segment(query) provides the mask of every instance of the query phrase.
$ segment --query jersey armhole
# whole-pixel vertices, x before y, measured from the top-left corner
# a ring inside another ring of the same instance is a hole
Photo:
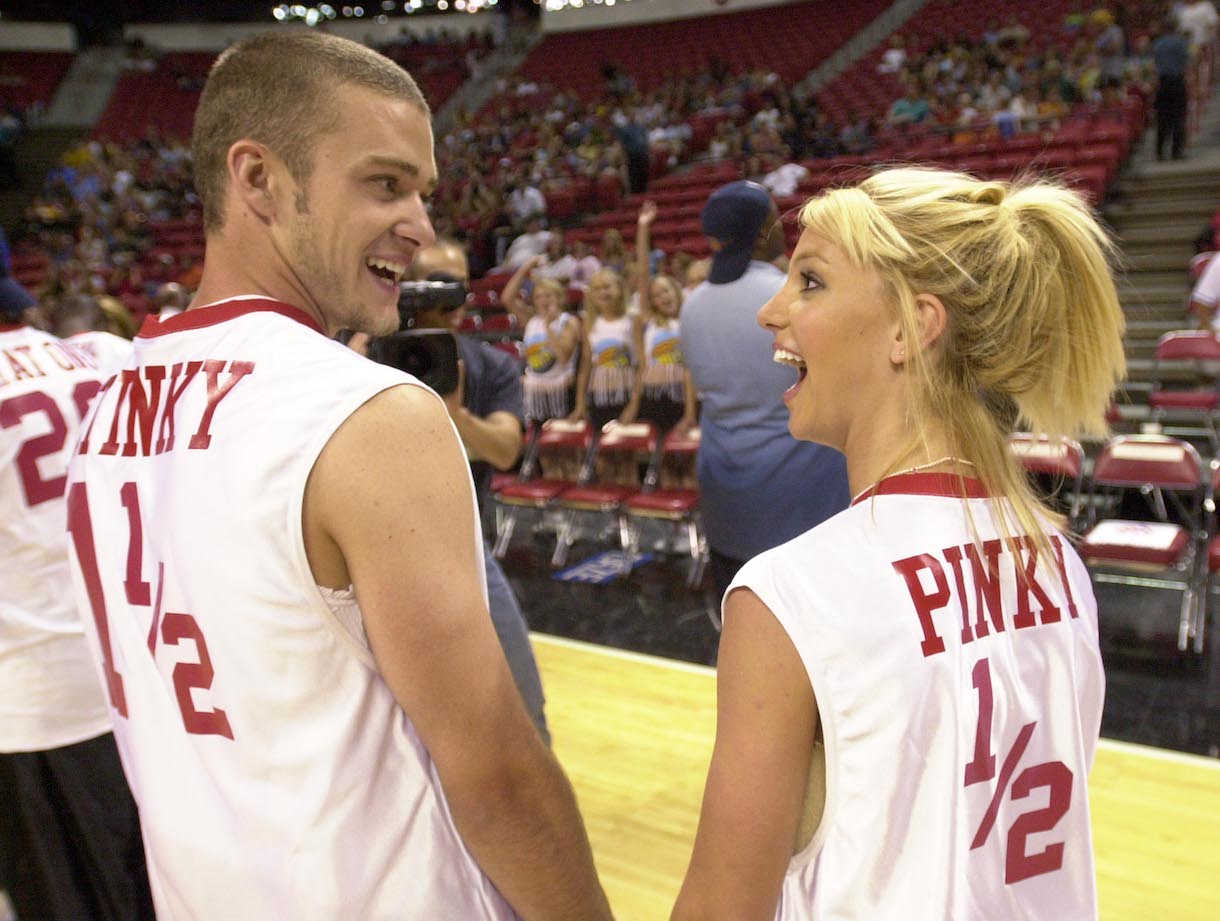
[[[297,484],[293,487],[285,524],[294,555],[293,565],[303,585],[308,586],[303,591],[312,610],[340,641],[367,667],[374,672],[378,671],[371,649],[338,617],[326,600],[312,573],[304,543],[303,504],[307,482],[322,451],[345,421],[363,406],[380,394],[397,386],[424,386],[415,380],[396,375],[375,389],[354,393],[349,400],[343,402],[328,416],[319,421],[317,436],[308,443],[300,458]],[[363,629],[363,612],[359,626]]]
[[[795,638],[800,635],[799,615],[789,610],[783,603],[773,583],[767,558],[771,553],[765,552],[744,565],[725,593],[725,599],[734,589],[745,588],[753,591],[777,619],[802,661],[814,695],[823,744],[826,788],[822,813],[815,831],[807,845],[790,858],[786,873],[797,872],[816,859],[824,845],[834,818],[838,797],[838,751],[837,726],[833,718],[833,711],[822,704],[830,699],[829,690],[830,682],[822,663],[807,646]]]

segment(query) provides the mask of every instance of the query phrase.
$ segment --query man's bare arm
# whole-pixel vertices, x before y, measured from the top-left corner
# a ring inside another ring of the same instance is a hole
[[[458,829],[481,867],[524,919],[607,919],[611,915],[594,870],[591,852],[570,784],[529,720],[498,643],[480,587],[473,499],[464,455],[441,401],[421,388],[403,385],[378,394],[343,424],[320,455],[306,490],[306,544],[313,572],[321,584],[342,584],[347,577],[356,590],[373,653],[387,684],[415,726],[433,758]]]

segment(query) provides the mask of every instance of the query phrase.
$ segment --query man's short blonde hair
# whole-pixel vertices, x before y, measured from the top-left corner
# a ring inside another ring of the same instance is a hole
[[[336,88],[349,83],[408,101],[430,115],[426,101],[412,77],[395,62],[357,42],[309,30],[287,29],[259,34],[237,42],[220,55],[210,71],[196,114],[192,140],[195,184],[204,209],[204,229],[212,233],[223,227],[228,151],[235,142],[245,137],[264,144],[283,160],[296,182],[303,187],[309,177],[316,142],[338,122]]]

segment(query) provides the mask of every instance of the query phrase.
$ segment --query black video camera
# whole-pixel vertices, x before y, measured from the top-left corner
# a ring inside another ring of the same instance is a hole
[[[398,304],[400,319],[400,331],[389,336],[373,340],[369,345],[368,358],[410,373],[442,396],[449,395],[457,389],[459,378],[458,364],[459,354],[455,335],[448,329],[416,329],[417,314],[422,311],[441,310],[448,313],[465,305],[469,291],[463,281],[447,276],[437,275],[423,281],[401,283]]]

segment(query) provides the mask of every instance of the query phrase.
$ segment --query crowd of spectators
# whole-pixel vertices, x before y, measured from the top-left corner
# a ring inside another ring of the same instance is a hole
[[[608,183],[614,191],[609,201],[644,190],[653,171],[668,171],[703,150],[695,144],[693,120],[739,122],[757,110],[760,115],[745,135],[735,140],[726,157],[782,150],[781,130],[793,131],[800,107],[775,74],[763,70],[736,75],[714,60],[702,72],[673,74],[658,86],[641,90],[624,70],[612,62],[602,63],[603,91],[597,100],[587,102],[554,86],[517,77],[501,80],[496,97],[481,114],[460,114],[453,129],[437,140],[437,158],[442,181],[435,197],[434,220],[440,233],[469,240],[475,265],[485,270],[505,259],[505,238],[522,233],[532,217],[549,217],[548,197],[560,189]]]
[[[1078,105],[1118,107],[1129,92],[1148,98],[1155,86],[1148,34],[1131,36],[1124,4],[1100,6],[1085,14],[1078,5],[1065,17],[1061,30],[1071,41],[1055,41],[1038,48],[1016,13],[1003,24],[992,20],[981,36],[940,37],[919,54],[908,54],[900,39],[894,38],[878,69],[899,76],[905,90],[885,114],[884,123],[890,129],[919,125],[971,142],[981,133],[993,128],[1003,136],[1054,127]]]
[[[189,148],[180,140],[161,138],[151,131],[144,139],[122,144],[91,141],[70,150],[26,209],[21,237],[23,248],[41,252],[47,259],[45,277],[38,294],[48,316],[56,304],[77,295],[114,299],[133,317],[157,308],[162,300],[178,305],[198,281],[202,249],[186,247],[176,252],[156,249],[152,226],[197,214],[198,202],[192,183]]]
[[[550,204],[565,189],[610,189],[607,196],[585,195],[580,211],[614,206],[625,195],[645,191],[649,178],[696,159],[737,161],[746,177],[761,181],[776,195],[793,194],[809,158],[865,153],[918,125],[963,141],[1030,130],[1047,130],[1080,106],[1119,107],[1128,94],[1149,96],[1155,77],[1148,33],[1132,34],[1123,3],[1086,10],[1077,3],[1062,22],[1062,36],[1036,43],[1017,15],[989,24],[980,36],[939,37],[917,52],[894,37],[878,68],[901,79],[905,90],[884,115],[850,111],[837,123],[804,85],[789,86],[767,69],[736,74],[714,58],[700,71],[674,73],[655,86],[640,87],[619,64],[601,62],[601,87],[593,100],[518,76],[500,79],[494,99],[479,114],[461,113],[435,146],[441,180],[431,207],[437,234],[467,243],[475,276],[494,270],[509,273],[537,255],[545,257],[551,275],[575,266],[566,281],[578,289],[601,264],[628,274],[634,267],[615,230],[598,247],[564,246],[559,221]],[[27,212],[25,237],[50,256],[46,288],[51,295],[81,291],[118,297],[138,307],[168,280],[188,285],[197,270],[195,253],[157,251],[149,227],[196,212],[188,151],[182,142],[150,135],[124,145],[91,142],[71,152]],[[382,50],[413,67],[439,46],[466,50],[470,66],[493,45],[491,37],[405,36]],[[151,53],[139,44],[128,50],[132,68],[146,67]]]

